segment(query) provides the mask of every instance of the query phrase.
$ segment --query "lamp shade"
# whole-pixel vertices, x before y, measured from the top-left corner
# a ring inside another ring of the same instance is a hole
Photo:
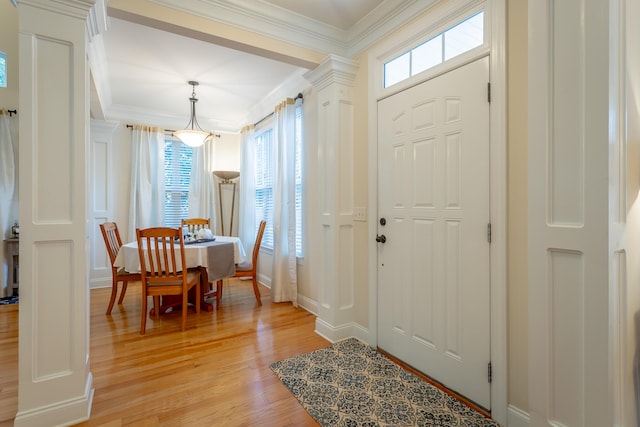
[[[223,180],[226,181],[239,177],[240,173],[239,171],[213,171],[213,174]]]
[[[194,129],[185,129],[173,132],[173,135],[181,140],[185,144],[192,147],[198,147],[204,144],[205,140],[212,134],[206,132]]]

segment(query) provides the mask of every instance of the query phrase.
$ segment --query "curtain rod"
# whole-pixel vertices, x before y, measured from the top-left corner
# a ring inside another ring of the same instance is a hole
[[[271,112],[256,122],[255,122],[253,126],[257,126],[262,122],[274,115],[274,112]],[[303,99],[303,95],[302,93],[298,93],[298,95],[292,99],[294,99],[294,101],[298,99]]]
[[[171,133],[175,132],[175,130],[165,129],[164,128],[164,132],[167,133]],[[222,136],[219,134],[214,134],[212,133],[210,134],[217,138],[219,138]],[[126,124],[126,127],[132,129],[134,125],[128,124]]]
[[[10,117],[14,114],[17,114],[17,109],[13,109],[15,110],[6,110],[8,113]]]

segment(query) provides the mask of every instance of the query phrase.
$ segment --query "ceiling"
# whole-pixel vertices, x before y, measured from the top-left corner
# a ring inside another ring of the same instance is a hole
[[[264,112],[260,106],[267,100],[272,103],[274,94],[287,82],[301,81],[304,73],[315,65],[301,60],[296,62],[294,53],[289,59],[261,53],[260,49],[228,47],[216,42],[215,38],[192,37],[188,28],[175,32],[171,26],[161,25],[139,14],[124,13],[108,5],[108,28],[93,45],[98,47],[90,57],[93,87],[91,108],[93,117],[174,128],[185,128],[189,119],[189,99],[193,88],[186,83],[191,79],[201,83],[194,89],[198,100],[196,108],[199,125],[207,131],[222,132],[236,132]],[[362,40],[388,33],[435,1],[411,0],[145,0],[168,8],[176,13],[186,13],[213,21],[212,25],[224,24],[246,29],[266,37],[316,51],[323,57],[330,54],[352,57],[368,45]]]

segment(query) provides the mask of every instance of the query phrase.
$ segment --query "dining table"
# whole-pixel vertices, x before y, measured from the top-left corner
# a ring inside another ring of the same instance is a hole
[[[185,268],[199,268],[201,273],[201,309],[208,311],[213,311],[213,305],[204,300],[210,282],[215,282],[234,275],[236,264],[242,263],[246,258],[246,253],[240,239],[234,236],[214,236],[213,239],[192,240],[184,242],[185,256]],[[123,268],[129,272],[140,273],[140,259],[137,240],[122,245],[114,262],[114,267]],[[171,307],[179,305],[176,300],[167,296],[162,299],[160,310],[162,314]]]

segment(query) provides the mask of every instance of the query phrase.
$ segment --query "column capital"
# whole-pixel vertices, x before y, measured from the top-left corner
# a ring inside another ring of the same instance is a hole
[[[358,62],[347,58],[332,54],[328,56],[321,62],[317,68],[306,73],[304,76],[317,90],[321,90],[332,84],[340,84],[353,86],[356,74],[359,67]]]
[[[86,18],[89,10],[93,7],[97,0],[58,0],[54,1],[46,0],[19,0],[16,2],[20,5],[24,4],[32,7],[47,10],[53,12],[58,12],[78,18]]]

